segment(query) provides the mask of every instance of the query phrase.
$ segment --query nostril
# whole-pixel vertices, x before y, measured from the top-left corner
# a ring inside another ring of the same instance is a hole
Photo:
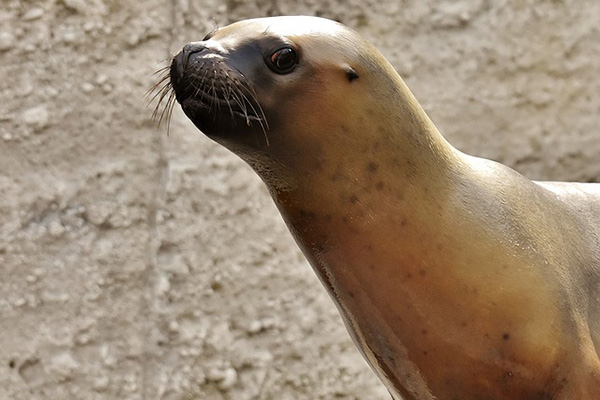
[[[185,45],[182,50],[173,58],[171,66],[171,81],[175,86],[181,77],[182,78],[189,63],[190,57],[191,56],[200,52],[201,52],[207,48],[200,42],[194,42]]]
[[[187,44],[183,47],[182,54],[182,59],[181,61],[183,65],[183,67],[186,67],[188,63],[189,59],[191,55],[196,53],[201,52],[206,49],[206,45],[205,47],[201,42],[196,42]]]
[[[183,51],[187,53],[193,53],[201,51],[205,49],[207,47],[202,43],[204,42],[194,42],[186,44],[183,48]]]

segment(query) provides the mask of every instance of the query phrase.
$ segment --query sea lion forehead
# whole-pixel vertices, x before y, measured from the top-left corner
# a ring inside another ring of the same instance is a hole
[[[347,31],[351,30],[340,23],[327,19],[318,17],[306,16],[283,16],[281,17],[271,17],[251,19],[240,21],[223,28],[224,32],[229,33],[234,31],[238,34],[246,34],[255,35],[259,34],[266,35],[272,34],[278,36],[291,38],[295,37],[307,38],[315,36],[326,37],[335,37],[341,33]]]
[[[350,62],[359,58],[361,50],[365,45],[365,41],[356,32],[340,23],[324,18],[308,16],[284,16],[280,17],[270,17],[245,20],[217,29],[211,38],[217,41],[224,49],[239,49],[241,43],[271,43],[265,46],[274,50],[278,47],[290,44],[306,56],[310,55],[311,63],[318,63],[322,61],[330,64],[336,62]]]

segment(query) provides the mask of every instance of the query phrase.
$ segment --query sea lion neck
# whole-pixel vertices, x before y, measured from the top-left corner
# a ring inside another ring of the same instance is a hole
[[[401,198],[409,206],[412,201],[423,201],[416,199],[411,200],[411,194],[422,193],[435,186],[440,190],[449,185],[456,175],[468,170],[461,154],[444,139],[398,76],[395,88],[402,89],[395,92],[387,93],[378,104],[358,97],[347,97],[341,106],[313,108],[310,114],[304,115],[298,124],[285,133],[273,132],[272,144],[265,157],[257,160],[247,160],[264,180],[276,197],[287,197],[286,192],[294,192],[293,198],[304,204],[312,198],[316,207],[322,208],[335,204],[334,208],[338,210],[337,201],[362,202],[360,194],[374,193]],[[276,139],[277,135],[285,138],[281,142]],[[270,168],[264,168],[264,164],[272,164]],[[297,99],[296,104],[302,103],[303,99]],[[336,115],[343,116],[337,120]],[[440,200],[432,198],[427,201]]]
[[[386,217],[382,210],[381,204],[393,204],[393,209],[398,215],[417,216],[435,215],[434,211],[445,199],[458,175],[463,173],[464,162],[460,154],[444,140],[422,109],[417,105],[392,114],[386,109],[360,110],[348,117],[348,121],[327,131],[327,140],[322,133],[320,141],[310,140],[297,144],[293,152],[287,149],[274,165],[280,165],[275,181],[272,176],[273,168],[266,169],[266,174],[255,168],[267,184],[282,214],[293,231],[304,233],[296,235],[305,241],[310,236],[313,243],[327,243],[329,239],[341,225],[353,230],[368,232],[370,225],[382,222]],[[386,122],[373,126],[383,115],[387,118]],[[304,123],[310,125],[310,115]],[[412,97],[409,91],[404,97]]]

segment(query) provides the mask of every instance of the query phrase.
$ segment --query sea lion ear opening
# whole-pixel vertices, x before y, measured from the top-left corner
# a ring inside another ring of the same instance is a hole
[[[346,69],[345,74],[346,72],[346,76],[349,82],[352,82],[358,79],[359,77],[358,73],[351,67],[348,66]]]

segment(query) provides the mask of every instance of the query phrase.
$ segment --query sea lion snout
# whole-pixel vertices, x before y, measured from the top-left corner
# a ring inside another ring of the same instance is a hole
[[[216,45],[211,46],[210,41],[190,42],[173,58],[170,69],[170,80],[177,100],[182,106],[183,110],[200,130],[210,136],[221,136],[230,134],[238,130],[246,129],[254,123],[263,133],[266,128],[266,120],[256,97],[255,91],[244,75],[231,62],[231,55]]]

